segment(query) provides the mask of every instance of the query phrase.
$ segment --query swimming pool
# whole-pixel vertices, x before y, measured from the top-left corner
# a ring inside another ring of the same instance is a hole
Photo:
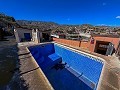
[[[35,46],[32,46],[28,48],[32,55],[35,59],[38,64],[44,73],[55,90],[96,90],[99,80],[101,72],[103,67],[103,63],[102,61],[91,57],[85,54],[78,52],[78,51],[59,44],[49,43],[48,44],[44,44]]]

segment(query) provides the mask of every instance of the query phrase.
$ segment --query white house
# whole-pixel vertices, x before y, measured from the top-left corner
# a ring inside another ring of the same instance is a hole
[[[19,42],[32,41],[36,43],[45,42],[46,41],[50,41],[51,39],[50,35],[51,37],[51,30],[47,30],[41,31],[43,30],[33,29],[34,30],[30,29],[18,28],[16,28],[15,30],[14,28],[14,32],[16,39],[16,40],[19,44]]]

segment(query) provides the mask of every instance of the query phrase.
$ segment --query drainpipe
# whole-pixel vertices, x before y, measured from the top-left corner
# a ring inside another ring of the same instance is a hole
[[[79,36],[79,48],[81,45],[81,36]]]
[[[79,42],[79,48],[81,45],[81,39]]]

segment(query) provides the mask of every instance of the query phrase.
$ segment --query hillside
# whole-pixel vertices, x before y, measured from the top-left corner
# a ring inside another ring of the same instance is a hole
[[[25,28],[29,28],[32,29],[36,28],[41,29],[50,29],[58,26],[58,24],[53,22],[49,22],[39,21],[35,21],[21,20],[16,20],[17,23],[21,26]]]
[[[7,30],[9,31],[11,28],[16,27],[20,27],[32,29],[36,29],[36,28],[40,30],[46,30],[51,29],[53,33],[54,32],[57,32],[55,31],[60,32],[62,31],[64,33],[73,33],[84,32],[84,33],[89,31],[90,29],[94,31],[93,32],[99,33],[114,32],[120,32],[120,27],[116,27],[104,26],[94,26],[90,24],[73,25],[64,25],[58,24],[54,22],[37,21],[19,20],[15,20],[14,17],[10,16],[0,13],[0,26],[9,28]]]
[[[4,35],[5,36],[13,35],[14,33],[13,29],[14,31],[14,27],[20,27],[20,25],[16,23],[16,19],[15,21],[14,17],[6,15],[2,13],[0,13],[0,36],[3,40]]]
[[[89,24],[75,25],[63,25],[52,22],[37,21],[32,21],[24,20],[16,20],[17,23],[21,26],[25,28],[29,28],[32,29],[36,28],[44,30],[51,29],[53,31],[63,31],[64,32],[75,31],[75,30],[76,27],[77,29],[76,30],[80,30],[79,31],[83,28],[93,28],[93,26]]]
[[[18,27],[19,26],[16,22],[14,18],[15,17],[10,16],[0,13],[0,26],[5,27],[12,27],[14,26]]]

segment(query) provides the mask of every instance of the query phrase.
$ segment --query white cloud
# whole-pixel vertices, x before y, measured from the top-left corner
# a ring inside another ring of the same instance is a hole
[[[115,17],[118,19],[120,19],[120,16]]]

